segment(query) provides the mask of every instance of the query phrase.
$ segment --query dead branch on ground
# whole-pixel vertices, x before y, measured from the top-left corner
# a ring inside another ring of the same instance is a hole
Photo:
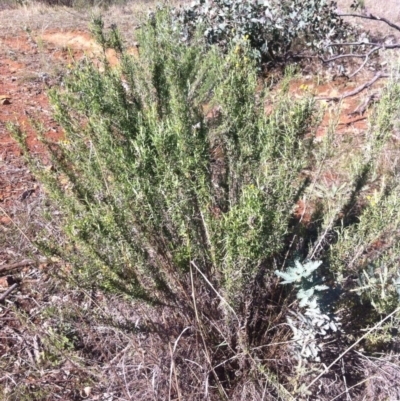
[[[320,57],[320,59],[325,65],[333,61],[344,58],[364,58],[363,62],[359,68],[348,76],[349,79],[354,76],[364,68],[370,57],[374,53],[380,50],[388,50],[393,49],[400,48],[400,43],[391,44],[391,45],[387,44],[371,43],[357,42],[352,43],[347,43],[344,45],[349,45],[360,46],[364,45],[375,46],[371,50],[364,54],[356,53],[349,53],[343,54],[327,59]],[[327,46],[327,47],[338,46],[342,45],[339,43],[334,43]]]
[[[387,19],[382,17],[376,16],[370,13],[361,14],[353,13],[344,13],[342,14],[338,14],[339,17],[354,17],[364,19],[379,21],[386,23],[388,25],[398,31],[400,31],[400,26]]]
[[[362,116],[366,111],[371,103],[378,102],[376,101],[380,100],[380,95],[376,94],[378,93],[374,93],[367,97],[367,99],[352,112],[347,115],[352,116],[353,116],[357,115]]]
[[[363,84],[351,91],[343,94],[342,96],[334,97],[317,97],[316,100],[325,100],[338,102],[344,99],[349,97],[354,96],[361,92],[365,89],[373,85],[377,80],[381,78],[385,78],[389,77],[389,74],[385,74],[380,71],[369,81]]]
[[[29,259],[27,259],[20,262],[0,266],[0,275],[6,272],[28,266],[39,263],[49,263],[49,260],[46,259],[37,261]]]
[[[319,57],[322,63],[326,64],[343,59],[355,59],[360,58],[364,59],[360,66],[347,77],[352,78],[353,77],[365,68],[371,56],[375,53],[381,50],[391,50],[400,48],[400,43],[392,43],[392,44],[376,41],[378,42],[371,42],[367,40],[363,40],[356,42],[331,43],[326,46],[326,48],[333,47],[356,47],[354,48],[363,47],[372,47],[371,49],[365,52],[360,52],[340,54],[327,59]],[[359,93],[365,89],[371,86],[379,79],[388,77],[388,74],[380,71],[372,78],[372,80],[360,86],[354,90],[339,97],[331,97],[317,98],[317,100],[328,100],[339,101],[351,96],[353,96]],[[339,13],[338,17],[352,17],[366,19],[376,21],[380,21],[386,24],[392,28],[400,32],[400,26],[385,18],[374,15],[370,13],[359,14],[355,13]],[[363,113],[368,105],[368,103],[362,112]]]
[[[8,295],[12,293],[19,285],[19,283],[15,283],[7,289],[1,296],[0,294],[0,303],[4,302]]]

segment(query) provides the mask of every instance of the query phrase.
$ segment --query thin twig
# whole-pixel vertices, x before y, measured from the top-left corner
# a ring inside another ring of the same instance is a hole
[[[352,112],[347,115],[349,116],[353,116],[357,115],[362,116],[366,112],[368,107],[370,103],[378,101],[380,98],[380,97],[377,93],[373,93],[373,94],[367,97],[367,99]],[[361,120],[359,118],[358,120],[354,120],[354,122]]]
[[[347,385],[345,370],[344,360],[343,359],[341,360],[342,364],[342,373],[343,381],[345,388],[346,400],[348,401],[350,399],[351,401],[351,399]]]
[[[344,58],[364,58],[365,56],[365,54],[349,53],[344,54],[338,55],[326,60],[322,57],[320,57],[320,59],[324,64],[329,63],[336,60]]]
[[[346,386],[346,390],[341,393],[330,400],[331,401],[333,401],[339,398],[343,395],[350,390],[363,384],[366,382],[375,378],[377,378],[377,376],[373,376],[365,379],[348,388]]]
[[[325,64],[339,59],[346,58],[365,58],[361,65],[358,69],[348,76],[350,78],[354,76],[363,69],[368,61],[370,56],[377,51],[383,49],[383,50],[400,48],[400,43],[389,44],[379,43],[350,42],[348,43],[331,43],[325,47],[342,46],[351,46],[349,45],[359,46],[364,45],[373,46],[375,47],[366,53],[348,53],[335,56],[328,59],[324,59],[323,57],[319,57],[321,61]]]
[[[171,400],[172,377],[173,372],[175,373],[175,377],[177,389],[179,400],[181,399],[180,396],[179,386],[178,385],[174,359],[174,354],[179,341],[182,336],[187,330],[191,328],[191,326],[188,326],[183,330],[175,341],[173,349],[169,351],[171,351],[171,360],[170,371],[169,390],[169,400]]]
[[[364,68],[369,59],[370,55],[379,50],[383,47],[381,46],[377,46],[372,49],[365,55],[365,59],[359,68],[351,74],[350,73],[349,78],[351,78],[354,76]]]
[[[354,76],[365,67],[366,64],[369,59],[370,55],[377,51],[381,49],[391,49],[400,48],[400,44],[396,43],[397,44],[387,45],[381,45],[377,46],[372,49],[365,55],[365,59],[361,66],[348,77],[350,78]]]
[[[14,225],[17,229],[25,238],[32,246],[33,247],[36,249],[33,244],[32,242],[22,230],[19,226],[9,215],[0,205],[0,210]]]
[[[212,284],[203,273],[197,266],[193,261],[191,261],[191,265],[193,265],[196,269],[202,276],[216,294],[220,300],[224,303],[225,303],[235,316],[239,324],[240,324],[240,321],[234,310],[229,304],[219,293],[214,287]]]
[[[380,21],[385,23],[391,27],[399,31],[400,31],[400,26],[392,22],[385,18],[376,16],[371,14],[372,13],[366,14],[346,13],[344,14],[338,14],[339,17],[355,17],[365,19]]]
[[[307,390],[319,380],[324,374],[328,372],[330,368],[336,364],[339,361],[352,349],[357,345],[372,332],[382,325],[382,324],[400,311],[400,307],[398,307],[391,313],[379,322],[369,330],[354,343],[343,352],[328,366],[307,386],[306,389]]]
[[[337,43],[331,43],[325,46],[326,48],[331,47],[351,46],[364,46],[362,45],[370,46],[374,46],[378,45],[377,43],[369,42],[345,42],[341,43],[339,42]]]
[[[354,120],[349,121],[337,124],[340,126],[344,126],[348,127],[355,123],[366,120],[368,118],[366,117],[362,117],[358,118]]]
[[[19,285],[19,283],[14,283],[13,285],[8,288],[8,290],[3,293],[0,297],[0,302],[3,302],[9,294],[15,290]]]
[[[204,328],[199,316],[197,308],[195,288],[194,286],[193,273],[192,266],[194,266],[211,286],[217,294],[219,296],[218,292],[214,288],[197,266],[195,264],[192,260],[190,266],[190,275],[192,291],[192,296],[195,314],[196,318],[199,328],[200,336],[202,340],[204,348],[204,352],[206,356],[208,364],[214,376],[218,388],[221,396],[224,396],[227,401],[229,398],[222,385],[212,365],[212,361],[209,353],[207,343],[203,332]],[[206,383],[207,386],[208,379]]]

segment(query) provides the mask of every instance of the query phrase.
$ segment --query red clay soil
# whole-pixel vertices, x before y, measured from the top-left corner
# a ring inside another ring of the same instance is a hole
[[[17,122],[28,132],[27,142],[31,150],[37,153],[45,152],[30,126],[30,119],[39,120],[45,128],[45,135],[52,140],[58,140],[62,135],[59,127],[51,117],[51,110],[46,93],[46,89],[57,82],[57,72],[64,70],[72,58],[80,58],[85,54],[94,57],[101,52],[99,48],[86,32],[53,32],[43,32],[40,36],[30,35],[24,32],[16,37],[6,37],[0,38],[0,206],[6,210],[26,192],[36,188],[32,177],[28,179],[17,174],[23,164],[21,152],[17,144],[11,137],[6,127],[6,123]],[[112,65],[117,64],[117,59],[114,53],[110,50],[107,54]],[[8,221],[7,217],[1,216],[0,223]]]
[[[63,136],[60,128],[51,117],[51,110],[46,93],[47,88],[59,83],[68,64],[74,59],[78,59],[86,55],[95,60],[99,58],[102,52],[100,46],[90,37],[89,33],[82,31],[61,32],[52,30],[38,32],[29,33],[22,31],[16,36],[6,36],[0,37],[0,228],[12,223],[13,211],[20,202],[26,201],[27,197],[34,198],[39,194],[40,188],[24,164],[23,157],[17,144],[6,128],[7,123],[19,123],[27,133],[27,141],[30,149],[37,154],[45,152],[30,124],[31,120],[39,121],[45,129],[44,135],[55,142]],[[114,50],[108,49],[106,55],[109,63],[113,66],[118,65],[118,59]],[[3,262],[0,252],[0,264]],[[135,49],[130,51],[135,54]]]
[[[32,176],[26,177],[26,171],[23,167],[23,162],[21,152],[16,143],[11,137],[6,127],[6,123],[19,122],[28,131],[28,142],[31,149],[36,152],[42,152],[43,148],[38,141],[30,126],[29,119],[36,119],[43,123],[46,128],[46,134],[55,139],[60,137],[59,129],[52,119],[49,104],[45,92],[47,75],[41,72],[35,60],[38,56],[38,51],[26,37],[21,37],[1,39],[2,50],[0,54],[0,205],[4,210],[9,210],[13,202],[17,202],[26,191],[34,191],[37,187]],[[1,222],[5,223],[9,221],[8,217],[2,216]]]

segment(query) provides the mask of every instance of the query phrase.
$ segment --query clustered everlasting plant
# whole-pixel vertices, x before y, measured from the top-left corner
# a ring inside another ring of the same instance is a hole
[[[329,311],[329,305],[324,304],[323,292],[330,288],[323,283],[321,276],[314,273],[320,266],[322,262],[313,262],[309,261],[303,264],[295,259],[294,266],[284,272],[276,270],[275,274],[284,279],[280,284],[293,284],[297,291],[298,306],[303,309],[305,308],[304,314],[300,312],[294,313],[287,317],[288,323],[293,332],[294,350],[297,358],[317,361],[321,361],[319,354],[322,351],[321,344],[329,338],[331,333],[337,332],[338,326],[335,317],[328,315]]]
[[[374,206],[366,206],[365,187],[375,184],[383,166],[379,155],[390,139],[391,119],[400,110],[399,101],[383,101],[381,115],[372,126],[364,148],[353,152],[352,165],[346,165],[346,186],[321,200],[316,193],[318,174],[310,175],[309,170],[322,171],[330,159],[329,137],[318,143],[313,139],[318,120],[318,108],[310,94],[294,101],[287,89],[293,70],[288,69],[277,90],[271,91],[259,82],[255,48],[274,58],[286,55],[296,39],[315,46],[341,28],[339,22],[326,19],[333,7],[315,1],[271,3],[227,1],[203,2],[179,15],[161,9],[138,31],[140,57],[127,54],[116,28],[107,37],[100,19],[94,21],[93,30],[103,47],[112,44],[122,59],[120,68],[112,69],[105,59],[102,73],[90,60],[83,60],[68,74],[62,86],[49,92],[56,119],[64,129],[65,139],[56,145],[41,137],[49,151],[51,165],[30,155],[21,130],[14,128],[15,136],[27,153],[31,168],[46,187],[52,202],[48,212],[52,220],[54,208],[61,212],[60,239],[55,241],[47,225],[36,240],[42,251],[70,263],[73,276],[82,288],[97,289],[134,300],[133,308],[148,311],[128,334],[149,337],[163,346],[152,348],[151,364],[157,365],[149,382],[154,399],[171,399],[187,393],[189,399],[294,399],[296,389],[304,399],[312,393],[314,381],[324,374],[319,397],[338,397],[346,388],[340,365],[324,370],[355,338],[351,325],[359,300],[353,297],[366,289],[357,287],[357,279],[365,266],[365,256],[378,236],[399,236],[400,220],[394,211],[400,190],[395,168],[383,179],[381,196]],[[358,322],[360,329],[380,321],[379,313],[394,313],[398,278],[394,266],[400,252],[386,252],[370,257],[377,263],[389,263],[384,290],[391,294],[378,311],[368,304],[368,320]],[[292,215],[297,202],[307,195],[316,207],[310,223],[304,225]],[[387,90],[386,99],[395,99],[400,90],[396,83]],[[382,227],[383,210],[393,216],[390,226]],[[337,292],[328,309],[324,309],[325,295]],[[361,380],[359,370],[353,369],[352,376]],[[280,286],[277,275],[285,279],[286,286]],[[299,383],[309,381],[311,387],[305,389]],[[190,44],[180,36],[187,31]],[[224,42],[224,49],[209,44]],[[136,349],[132,358],[145,355]],[[246,6],[254,16],[247,18]],[[266,102],[273,107],[266,113]],[[371,213],[370,225],[366,213]]]

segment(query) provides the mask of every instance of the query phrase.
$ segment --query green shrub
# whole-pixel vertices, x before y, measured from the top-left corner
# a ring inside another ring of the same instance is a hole
[[[51,193],[65,213],[65,229],[76,253],[82,253],[76,261],[88,278],[111,288],[117,287],[134,296],[156,302],[184,300],[187,291],[187,275],[193,262],[231,300],[240,294],[255,275],[261,263],[281,250],[293,206],[302,183],[297,177],[309,159],[309,145],[304,136],[312,120],[313,102],[310,98],[293,103],[285,93],[273,114],[267,117],[263,112],[263,98],[256,98],[257,75],[246,40],[233,48],[225,58],[215,48],[208,49],[200,42],[189,47],[177,40],[169,22],[159,14],[155,27],[148,27],[140,33],[141,55],[140,60],[124,55],[122,62],[122,74],[129,89],[125,90],[119,71],[108,68],[101,74],[89,60],[81,63],[65,82],[65,90],[50,92],[56,117],[65,130],[65,140],[59,146],[49,145],[55,170],[38,170]],[[219,108],[219,118],[207,118],[202,109],[206,102]],[[54,251],[65,257],[65,252],[54,244]],[[65,187],[64,175],[69,184]]]
[[[367,168],[369,180],[362,183],[363,201],[363,207],[360,211],[354,224],[337,228],[337,240],[330,250],[332,269],[336,271],[340,282],[345,281],[352,274],[357,285],[351,289],[359,294],[361,301],[380,313],[389,313],[399,304],[398,285],[399,270],[398,263],[399,249],[398,244],[400,224],[400,219],[398,211],[400,195],[400,188],[398,182],[398,175],[397,154],[399,150],[398,144],[392,141],[392,134],[396,129],[400,116],[400,87],[399,82],[395,80],[388,85],[383,91],[381,101],[372,114],[370,126],[367,134],[368,140],[360,150],[362,154],[363,163],[355,163],[355,169],[359,171],[362,164]]]
[[[200,24],[208,43],[217,44],[224,48],[229,48],[232,42],[239,42],[247,37],[251,45],[262,60],[267,61],[276,61],[285,59],[295,51],[303,52],[307,50],[322,52],[327,44],[345,37],[350,33],[350,27],[336,14],[336,5],[333,1],[295,0],[286,0],[282,1],[270,0],[197,0],[189,6],[176,11],[176,20],[184,26],[181,33],[184,40],[189,40]]]
[[[245,324],[250,292],[257,275],[268,267],[264,274],[273,274],[272,258],[283,249],[294,205],[304,183],[298,176],[310,159],[310,139],[304,138],[313,122],[314,102],[310,97],[294,103],[287,92],[282,92],[272,114],[264,114],[264,96],[257,91],[258,82],[257,71],[248,41],[235,44],[224,57],[217,48],[206,46],[201,36],[189,46],[181,42],[167,15],[162,12],[139,32],[140,59],[121,53],[121,71],[106,66],[102,73],[88,60],[79,63],[64,82],[64,87],[49,92],[56,119],[65,131],[65,139],[58,144],[49,143],[42,137],[50,152],[52,169],[31,158],[32,169],[45,184],[54,205],[62,210],[63,241],[55,241],[45,234],[39,241],[41,249],[72,264],[81,286],[93,286],[156,304],[173,305],[203,334],[214,365],[219,363],[234,350],[247,353],[248,341],[240,328]],[[216,322],[226,320],[226,327],[202,329],[211,317]],[[227,342],[228,350],[222,353],[216,345]],[[101,33],[101,21],[97,21],[97,34]],[[28,151],[20,133],[19,142]],[[112,38],[104,38],[104,43],[117,36],[111,31]]]
[[[145,322],[147,332],[165,338],[156,325],[173,331],[175,353],[179,339],[197,345],[190,355],[171,356],[171,366],[180,365],[176,380],[183,389],[195,388],[204,400],[204,381],[212,398],[233,399],[267,392],[273,397],[293,399],[291,394],[343,351],[353,337],[352,319],[365,298],[355,280],[347,280],[350,275],[362,274],[360,243],[398,232],[396,168],[383,174],[380,156],[390,137],[391,118],[400,108],[397,103],[385,102],[362,148],[354,152],[351,163],[342,168],[347,181],[321,198],[320,174],[330,160],[338,157],[331,151],[329,134],[321,143],[314,143],[314,131],[319,119],[315,103],[310,95],[295,101],[288,92],[291,70],[274,92],[260,84],[252,44],[245,38],[229,44],[225,54],[220,48],[206,44],[201,32],[194,33],[190,45],[182,41],[170,14],[163,9],[138,31],[140,58],[126,53],[115,28],[107,35],[103,32],[101,19],[94,21],[93,31],[104,46],[113,45],[120,55],[122,67],[113,70],[104,59],[102,72],[89,60],[80,61],[66,78],[63,86],[49,92],[55,117],[65,131],[65,139],[55,144],[42,137],[42,142],[47,145],[51,162],[30,155],[22,132],[14,128],[15,135],[28,157],[32,170],[44,184],[52,201],[48,214],[54,225],[54,209],[61,211],[61,236],[53,238],[54,231],[43,231],[36,241],[43,251],[73,265],[73,275],[81,287],[100,289],[135,300],[137,308],[144,301],[162,312],[162,324],[153,317]],[[283,277],[294,269],[282,273],[294,259],[324,261],[320,270],[315,262],[296,263],[303,280],[312,275],[313,284],[305,289],[295,285],[300,305],[294,292],[279,284],[274,272]],[[398,285],[395,276],[396,246],[375,263],[391,262],[386,284],[391,295],[378,312],[389,313],[396,307]],[[368,213],[366,185],[375,185],[377,175],[387,177],[370,224],[365,223],[364,213]],[[309,226],[300,223],[292,216],[296,202],[305,195],[317,206]],[[339,306],[346,312],[335,316],[340,322],[341,340],[336,342],[334,334],[337,324],[327,316],[314,292],[325,290],[329,285],[330,309],[336,313]],[[292,337],[303,322],[316,345],[301,353],[305,336]],[[363,329],[380,320],[379,313],[367,313],[355,328]],[[303,306],[318,320],[300,317],[290,320],[290,313]],[[335,365],[323,380],[336,382],[342,368]],[[391,211],[393,224],[384,229],[382,216],[386,208]],[[296,367],[289,342],[293,344],[304,361]],[[323,337],[329,330],[330,351],[321,355]],[[388,99],[394,98],[400,85],[394,83],[388,90]],[[377,298],[376,287],[370,294],[369,302]],[[343,390],[342,382],[335,387],[335,396]],[[241,392],[250,381],[252,393]],[[267,100],[274,107],[268,112],[264,111]],[[164,310],[175,318],[164,320]],[[313,286],[324,278],[326,284]]]

